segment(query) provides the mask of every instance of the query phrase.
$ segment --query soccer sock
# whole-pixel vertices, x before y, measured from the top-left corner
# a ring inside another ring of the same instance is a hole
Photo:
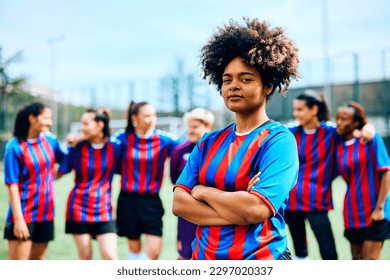
[[[130,251],[128,253],[128,260],[139,260],[140,257],[142,253],[141,252],[137,253],[134,253]]]
[[[138,260],[150,260],[148,256],[147,256],[145,252],[143,252],[139,254],[139,256]]]

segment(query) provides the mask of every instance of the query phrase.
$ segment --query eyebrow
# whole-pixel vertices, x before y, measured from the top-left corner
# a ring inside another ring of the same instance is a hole
[[[245,75],[249,75],[256,76],[256,75],[250,72],[242,72],[238,73],[240,76]],[[232,76],[232,74],[226,73],[224,73],[223,76]]]

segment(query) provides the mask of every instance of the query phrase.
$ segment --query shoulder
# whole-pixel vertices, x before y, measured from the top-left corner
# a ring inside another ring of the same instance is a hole
[[[20,142],[18,138],[17,137],[13,137],[7,142],[6,147],[6,151],[9,150],[18,150],[22,149],[20,147]]]
[[[232,132],[234,125],[234,123],[231,124],[221,129],[212,131],[210,132],[205,133],[200,142],[208,141],[212,141],[216,139],[222,135],[225,135],[230,133],[231,132]]]
[[[196,145],[191,142],[187,140],[185,140],[185,141],[177,145],[173,151],[173,153],[179,153],[193,147],[194,145]]]
[[[107,143],[110,144],[117,146],[115,145],[121,145],[122,141],[120,137],[111,136],[108,141]]]
[[[53,133],[49,132],[43,132],[45,133],[41,133],[39,137],[40,139],[44,139],[49,142],[50,146],[54,149],[58,149],[56,148],[59,147],[59,142],[57,138]]]
[[[169,132],[157,129],[155,129],[153,133],[154,134],[159,136],[159,137],[172,140],[177,141],[178,139],[177,137]]]
[[[269,135],[265,138],[265,142],[277,142],[275,141],[289,142],[294,143],[296,146],[296,142],[294,134],[290,131],[290,129],[283,125],[278,122],[272,122],[262,127],[262,129],[258,132],[260,133],[264,133],[264,131],[268,131]]]
[[[89,142],[86,140],[81,140],[83,141],[78,142],[75,147],[71,147],[70,149],[73,149],[78,150],[87,145],[89,145]]]
[[[121,129],[117,131],[109,138],[112,139],[120,139],[124,137],[126,137],[127,133],[124,129]]]
[[[50,132],[43,132],[39,134],[41,135],[40,136],[45,138],[50,141],[58,141],[57,136]]]
[[[260,127],[261,130],[267,130],[269,131],[271,135],[275,135],[280,133],[284,134],[285,133],[289,135],[291,135],[291,133],[288,127],[285,126],[278,122],[274,121],[269,123],[264,126]]]
[[[321,127],[326,130],[331,132],[334,133],[336,132],[336,127],[337,127],[335,123],[331,121],[324,121],[320,123],[320,127]]]

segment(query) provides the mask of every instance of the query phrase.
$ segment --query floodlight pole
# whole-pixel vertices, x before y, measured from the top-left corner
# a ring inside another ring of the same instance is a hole
[[[322,0],[322,4],[323,36],[323,42],[324,70],[324,90],[325,98],[329,106],[330,114],[332,111],[332,106],[333,108],[331,91],[330,78],[330,62],[328,44],[328,19],[327,4],[327,0]]]
[[[56,64],[57,60],[56,45],[64,39],[63,36],[56,38],[51,38],[47,41],[50,47],[51,56],[50,61],[51,61],[50,74],[50,90],[51,96],[49,99],[49,101],[51,105],[52,113],[52,117],[53,123],[51,129],[54,134],[57,134],[58,120],[58,112],[59,92],[56,91]]]

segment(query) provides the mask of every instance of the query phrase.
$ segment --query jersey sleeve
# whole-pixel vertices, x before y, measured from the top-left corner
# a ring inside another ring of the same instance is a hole
[[[53,149],[55,157],[55,161],[58,163],[60,163],[64,157],[65,155],[65,153],[61,147],[59,142],[56,136],[53,134],[49,132],[47,133],[43,133],[43,134],[48,140],[50,144]]]
[[[193,149],[185,166],[176,182],[174,188],[179,187],[183,188],[184,189],[188,192],[192,192],[190,191],[198,184],[199,172],[199,165],[201,153],[200,146],[200,140],[196,145],[194,149]]]
[[[384,142],[382,138],[377,131],[376,133],[375,131],[374,139],[373,137],[372,143],[377,163],[377,170],[379,171],[383,171],[390,170],[390,162],[389,155],[386,149]]]
[[[182,142],[178,139],[174,138],[170,138],[168,149],[168,153],[170,157],[171,156],[173,151],[174,151],[174,149]]]
[[[18,144],[16,138],[13,138],[7,145],[5,150],[4,161],[4,166],[5,184],[8,186],[12,184],[18,184],[20,181],[20,175],[22,171],[21,168],[21,156],[22,152],[19,145]]]
[[[60,163],[58,170],[61,174],[65,174],[70,173],[73,167],[72,165],[75,153],[75,148],[73,147],[68,147],[68,151],[63,157]]]
[[[291,190],[297,182],[298,170],[299,165],[296,141],[293,135],[287,131],[283,131],[278,133],[268,141],[264,143],[265,147],[263,152],[259,158],[258,166],[261,173],[259,182],[249,192],[258,196],[269,206],[273,213],[275,215],[285,202],[288,197]]]

